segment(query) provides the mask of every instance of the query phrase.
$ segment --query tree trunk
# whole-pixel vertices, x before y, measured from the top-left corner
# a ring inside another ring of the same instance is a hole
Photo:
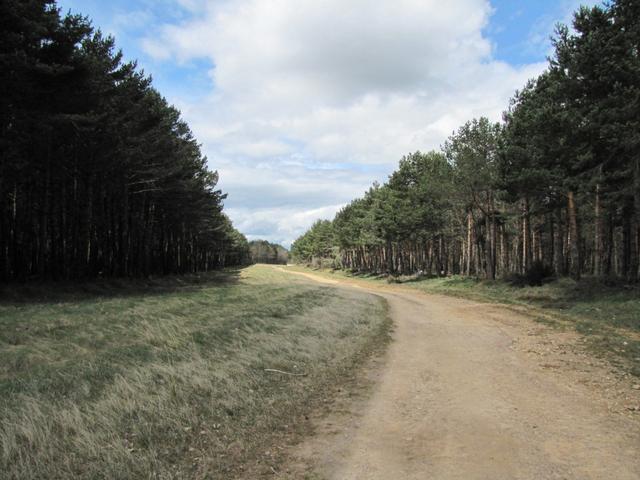
[[[468,277],[471,273],[472,251],[472,242],[473,234],[472,236],[473,224],[473,220],[472,213],[470,210],[467,215],[467,241],[466,246],[467,250],[466,255],[466,270],[465,272]]]
[[[509,268],[508,255],[507,244],[505,230],[504,225],[500,227],[500,274],[503,275],[507,272]]]
[[[634,167],[634,219],[633,226],[632,247],[630,267],[630,271],[628,277],[629,281],[637,281],[640,274],[639,270],[640,264],[640,156],[636,155]]]
[[[574,279],[579,280],[581,275],[580,252],[580,243],[576,207],[575,203],[574,192],[570,191],[568,194],[567,210],[569,225],[570,266],[570,271],[571,275]]]
[[[594,218],[595,216],[594,233],[594,244],[593,267],[593,272],[596,277],[602,276],[603,243],[602,238],[602,219],[600,199],[600,184],[596,185],[595,207]]]
[[[531,264],[531,235],[530,222],[529,201],[528,197],[523,198],[522,217],[522,258],[521,273],[525,275]]]
[[[495,260],[494,249],[495,243],[494,239],[492,221],[488,213],[485,217],[485,226],[486,230],[485,237],[485,244],[486,266],[486,278],[490,280],[495,280]]]

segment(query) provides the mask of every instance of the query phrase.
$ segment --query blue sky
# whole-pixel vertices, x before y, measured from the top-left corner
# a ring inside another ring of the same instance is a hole
[[[264,238],[287,245],[317,218],[330,217],[345,203],[362,193],[373,180],[384,180],[404,153],[437,148],[455,128],[474,116],[484,115],[497,120],[514,90],[542,71],[551,49],[549,39],[556,23],[569,21],[580,0],[459,0],[452,2],[429,0],[366,1],[258,0],[58,0],[61,10],[88,15],[97,27],[114,36],[127,59],[137,59],[141,68],[153,76],[155,87],[184,113],[212,166],[220,172],[222,187],[229,195],[225,208],[238,228],[250,238]]]
[[[188,19],[191,13],[177,2],[169,1],[121,0],[57,0],[62,12],[80,13],[91,18],[94,26],[109,34],[115,36],[118,48],[122,49],[127,60],[136,59],[142,68],[154,77],[154,86],[162,93],[169,98],[177,95],[197,98],[210,90],[211,86],[207,71],[213,66],[209,60],[194,60],[184,63],[174,63],[154,60],[142,47],[142,40],[166,23],[179,22]]]

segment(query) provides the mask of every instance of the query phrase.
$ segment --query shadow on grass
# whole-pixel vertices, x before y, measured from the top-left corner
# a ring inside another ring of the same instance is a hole
[[[586,318],[616,327],[629,328],[636,331],[640,331],[640,286],[619,281],[615,282],[591,278],[586,278],[578,282],[562,280],[551,283],[548,287],[524,289],[518,298],[544,308],[562,311],[572,312]]]
[[[357,278],[371,280],[388,280],[392,277],[386,274],[380,274],[364,272],[354,271],[350,271],[349,274]]]
[[[418,283],[430,280],[446,280],[448,284],[454,285],[455,284],[467,284],[474,283],[477,281],[469,278],[457,277],[445,277],[434,275],[412,275],[414,276],[400,277],[390,277],[389,280],[390,283],[396,283],[405,284]]]
[[[0,284],[0,305],[19,305],[23,304],[89,301],[104,298],[119,298],[154,295],[162,295],[179,291],[195,291],[215,285],[233,285],[239,282],[242,268],[232,268],[222,270],[198,273],[178,275],[156,276],[144,278],[102,278],[83,281],[38,281],[19,283]]]

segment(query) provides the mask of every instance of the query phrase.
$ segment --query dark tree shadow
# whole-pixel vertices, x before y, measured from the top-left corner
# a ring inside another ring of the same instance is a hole
[[[229,286],[239,283],[242,268],[231,268],[215,271],[179,275],[153,276],[145,278],[101,278],[82,281],[35,281],[18,283],[0,284],[0,305],[19,305],[31,303],[48,303],[90,301],[98,299],[134,297],[154,295],[162,295],[183,291],[194,291],[213,286]]]

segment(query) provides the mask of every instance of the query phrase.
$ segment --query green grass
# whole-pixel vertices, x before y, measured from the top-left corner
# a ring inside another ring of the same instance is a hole
[[[277,436],[303,427],[305,415],[362,357],[384,343],[390,326],[385,304],[377,297],[316,284],[261,265],[238,271],[146,281],[106,281],[87,284],[4,288],[0,303],[0,470],[2,478],[93,479],[164,478],[232,478],[241,474],[243,467],[264,459],[264,453]],[[297,377],[265,372],[268,368],[308,374]],[[272,453],[267,462],[278,462]]]
[[[605,356],[616,365],[640,377],[640,287],[613,282],[609,283],[586,278],[579,282],[565,278],[537,287],[516,287],[504,281],[487,281],[459,276],[439,278],[420,278],[410,277],[389,279],[383,276],[324,270],[314,272],[325,276],[355,279],[380,284],[398,283],[405,287],[427,292],[462,297],[484,302],[494,302],[521,307],[527,307],[530,314],[538,321],[560,328],[573,328],[583,335],[586,342],[592,351],[599,356]],[[289,268],[311,271],[301,266]]]

